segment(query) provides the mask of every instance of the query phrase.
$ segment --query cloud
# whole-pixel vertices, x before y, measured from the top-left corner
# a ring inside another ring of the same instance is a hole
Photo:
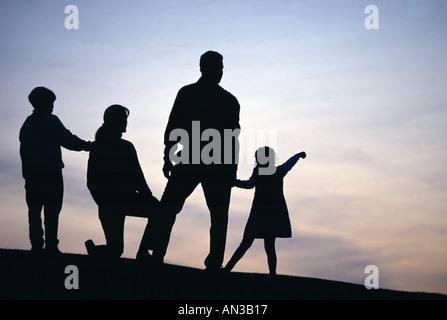
[[[340,237],[333,235],[326,235],[316,232],[307,232],[303,230],[294,231],[294,237],[289,240],[278,241],[279,253],[280,263],[283,267],[285,273],[320,278],[359,283],[363,283],[365,267],[372,263],[371,252],[363,247]]]

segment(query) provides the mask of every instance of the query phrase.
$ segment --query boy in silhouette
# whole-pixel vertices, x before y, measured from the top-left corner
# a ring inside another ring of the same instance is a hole
[[[286,238],[291,238],[291,227],[288,210],[284,196],[283,189],[283,179],[301,157],[303,160],[307,154],[303,152],[298,153],[293,156],[283,164],[275,168],[277,170],[269,171],[263,169],[274,165],[275,159],[275,153],[273,149],[268,147],[264,147],[257,150],[255,156],[257,164],[249,180],[236,180],[235,187],[248,189],[255,188],[255,193],[250,213],[241,243],[225,267],[225,271],[231,271],[235,265],[243,256],[253,243],[254,239],[259,238],[264,239],[264,245],[268,260],[270,278],[273,283],[276,282],[276,270],[277,260],[275,246],[275,240],[277,237]]]
[[[235,130],[240,129],[239,120],[240,105],[233,95],[222,88],[219,84],[223,74],[223,56],[215,51],[208,51],[201,56],[200,63],[201,78],[195,83],[186,86],[180,89],[173,105],[165,132],[164,142],[165,146],[163,172],[168,181],[161,199],[160,221],[158,222],[156,244],[153,253],[154,260],[161,262],[165,256],[171,232],[176,216],[181,210],[186,200],[196,187],[201,184],[211,217],[210,240],[210,250],[204,264],[208,270],[219,269],[223,261],[226,239],[229,207],[231,190],[236,176],[238,153],[238,136],[234,137],[229,147],[221,143],[220,161],[209,163],[204,163],[202,157],[202,149],[209,141],[201,141],[202,132],[209,128],[219,131],[222,143],[225,129]],[[181,129],[187,132],[190,139],[189,144],[180,152],[187,152],[189,161],[173,165],[171,157],[178,142],[171,140],[170,133],[177,129]],[[200,128],[199,136],[193,136],[193,121],[198,121]],[[193,145],[198,145],[199,149],[193,149]]]
[[[26,119],[21,128],[19,137],[20,143],[20,153],[22,164],[22,173],[25,180],[26,202],[28,207],[29,229],[29,236],[32,248],[31,252],[41,254],[45,243],[45,252],[49,254],[59,254],[58,243],[58,223],[63,201],[63,182],[62,169],[64,165],[62,159],[61,146],[67,149],[75,151],[89,151],[92,144],[79,138],[66,129],[58,117],[52,114],[56,97],[52,91],[44,87],[35,87],[28,96],[29,101],[34,109],[32,114]],[[45,232],[42,227],[41,212],[43,207]]]
[[[122,138],[122,133],[126,132],[129,110],[121,105],[112,105],[105,110],[103,124],[97,131],[88,162],[87,177],[87,186],[98,207],[99,216],[106,240],[106,245],[96,246],[91,239],[86,242],[86,247],[89,255],[101,258],[118,258],[122,255],[124,248],[124,224],[126,215],[146,218],[157,209],[158,201],[153,195],[147,184],[137,156],[137,153],[132,143]]]

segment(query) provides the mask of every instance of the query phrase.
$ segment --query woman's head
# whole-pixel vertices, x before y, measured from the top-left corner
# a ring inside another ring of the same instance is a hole
[[[127,108],[120,105],[112,105],[106,109],[103,117],[105,125],[106,124],[116,128],[120,130],[120,132],[126,132],[127,124],[127,119],[130,113],[130,112]]]

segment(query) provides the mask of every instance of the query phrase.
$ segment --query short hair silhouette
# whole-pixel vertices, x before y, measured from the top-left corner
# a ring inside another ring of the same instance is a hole
[[[200,70],[203,72],[201,73],[216,69],[217,68],[222,68],[223,66],[223,57],[220,53],[213,51],[206,51],[200,58]]]
[[[53,104],[56,99],[56,96],[53,91],[44,87],[35,87],[31,92],[28,97],[28,99],[31,104],[34,108],[34,109],[39,110],[46,109],[48,105],[49,105]]]
[[[129,109],[123,106],[115,104],[110,106],[105,110],[103,118],[105,124],[107,124],[116,127],[122,128],[126,123],[128,117],[130,113]]]

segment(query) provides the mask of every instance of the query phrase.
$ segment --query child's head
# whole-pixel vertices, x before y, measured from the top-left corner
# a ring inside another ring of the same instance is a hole
[[[52,113],[54,106],[54,102],[56,99],[56,95],[50,90],[44,87],[35,87],[31,92],[28,97],[29,101],[35,110],[40,113]]]
[[[269,175],[274,174],[276,170],[275,163],[276,155],[275,150],[267,146],[263,146],[265,147],[258,148],[255,154],[256,163],[258,168],[259,168],[259,174],[264,175]]]
[[[257,149],[255,154],[256,164],[259,166],[264,167],[275,164],[275,160],[276,156],[274,149],[271,148],[267,146],[265,146]]]
[[[122,132],[126,132],[127,124],[127,119],[130,113],[130,112],[127,108],[120,105],[112,105],[106,109],[104,113],[103,120],[104,118],[104,123],[112,126],[118,129]]]

